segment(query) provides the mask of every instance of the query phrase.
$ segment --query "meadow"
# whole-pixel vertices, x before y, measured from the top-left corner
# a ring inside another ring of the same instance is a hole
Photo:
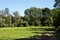
[[[31,36],[38,35],[42,36],[41,35],[43,34],[40,34],[47,31],[44,29],[54,29],[54,27],[50,27],[46,26],[42,27],[36,27],[32,26],[30,27],[8,27],[0,28],[0,40],[6,40],[10,39],[10,40],[22,38],[27,38]],[[55,32],[51,30],[51,31],[48,32]],[[38,34],[37,35],[37,33],[38,33]]]

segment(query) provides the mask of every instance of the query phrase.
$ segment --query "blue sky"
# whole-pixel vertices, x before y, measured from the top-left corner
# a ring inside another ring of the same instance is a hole
[[[54,0],[0,0],[0,10],[5,8],[9,8],[11,13],[12,12],[13,12],[17,10],[18,12],[19,10],[20,15],[23,16],[24,16],[24,10],[31,7],[43,8],[47,7],[51,9],[54,8],[53,6],[55,2]]]

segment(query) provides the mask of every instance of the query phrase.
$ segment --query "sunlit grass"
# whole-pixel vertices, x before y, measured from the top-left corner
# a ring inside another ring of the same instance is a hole
[[[53,27],[6,27],[8,28],[4,27],[6,28],[0,28],[0,39],[14,39],[18,38],[16,39],[20,38],[24,38],[29,37],[37,34],[32,33],[34,32],[44,32],[44,30],[38,31],[35,30],[35,31],[29,29],[35,28],[39,29],[37,28],[55,28]],[[40,33],[39,35],[41,35]]]

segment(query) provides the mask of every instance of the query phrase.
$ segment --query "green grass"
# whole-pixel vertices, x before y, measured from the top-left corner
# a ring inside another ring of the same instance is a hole
[[[28,30],[29,28],[24,27],[26,28],[22,27],[18,27],[20,28],[15,27],[13,28],[0,28],[0,39],[6,39],[4,38],[11,39],[20,38],[24,38],[30,36],[31,34],[32,33]]]
[[[6,28],[0,28],[0,39],[13,39],[24,38],[29,37],[37,34],[33,33],[34,32],[36,32],[34,31],[39,32],[41,31],[37,31],[35,29],[35,31],[30,29],[34,28],[38,28],[36,29],[41,28],[45,28],[43,27],[6,27],[8,28],[4,27]],[[55,28],[53,27],[44,27],[47,28]],[[41,32],[44,32],[42,29]],[[40,33],[39,35],[41,35]]]

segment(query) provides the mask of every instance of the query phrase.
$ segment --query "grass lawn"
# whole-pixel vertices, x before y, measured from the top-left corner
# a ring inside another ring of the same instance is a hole
[[[8,28],[4,27],[6,28],[0,28],[0,39],[14,39],[18,38],[16,39],[20,38],[24,38],[29,37],[37,34],[33,33],[34,32],[36,31],[37,33],[36,29],[35,31],[30,29],[35,28],[45,28],[43,27],[6,27]],[[44,27],[47,28],[54,28],[52,27]],[[45,32],[42,30],[40,30],[40,32]],[[39,32],[39,31],[38,30],[38,32]]]

